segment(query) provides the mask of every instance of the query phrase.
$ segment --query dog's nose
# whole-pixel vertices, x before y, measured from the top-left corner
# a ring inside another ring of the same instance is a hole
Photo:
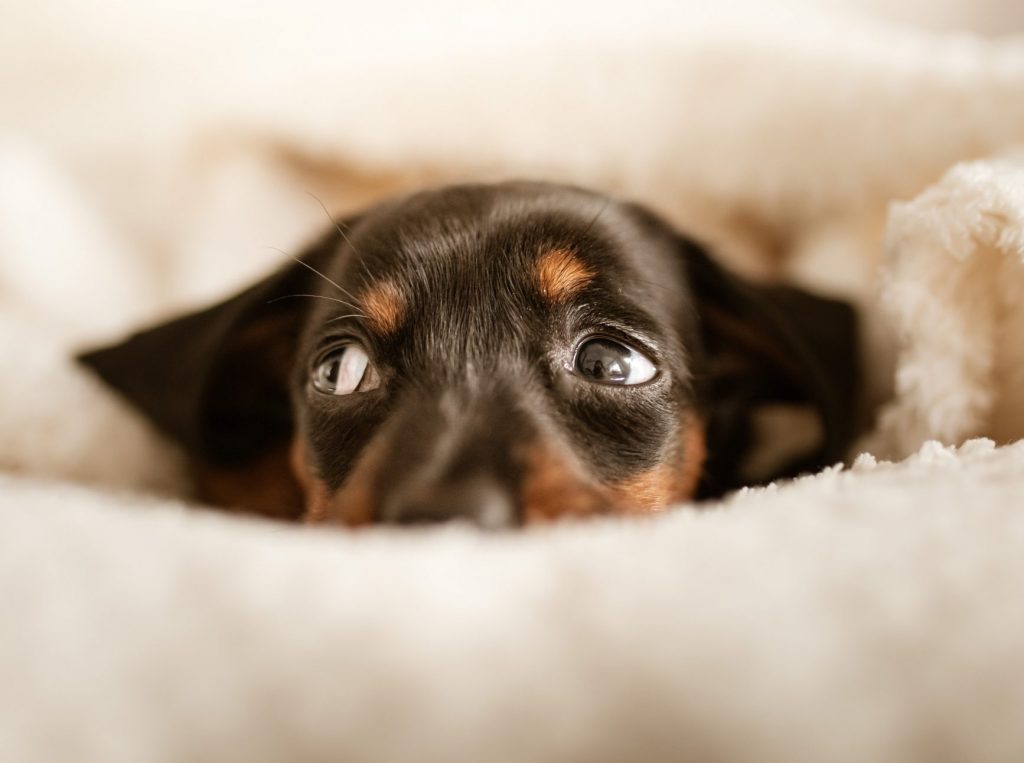
[[[458,520],[470,522],[486,529],[500,529],[515,524],[515,504],[507,490],[495,482],[483,479],[472,479],[438,484],[416,489],[407,488],[384,502],[381,519],[384,523],[408,525],[439,523]]]

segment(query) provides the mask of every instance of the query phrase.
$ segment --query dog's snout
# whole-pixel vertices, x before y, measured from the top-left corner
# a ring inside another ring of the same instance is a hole
[[[386,500],[381,510],[381,519],[384,523],[405,525],[432,524],[453,521],[466,521],[486,529],[497,529],[512,526],[516,519],[515,503],[510,493],[495,481],[482,478],[473,478],[402,491]]]

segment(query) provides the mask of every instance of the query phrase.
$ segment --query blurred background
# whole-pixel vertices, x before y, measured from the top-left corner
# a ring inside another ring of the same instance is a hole
[[[641,0],[625,3],[524,0],[514,3],[390,0],[370,4],[316,0],[128,2],[116,1],[5,0],[0,27],[0,293],[5,309],[75,342],[116,332],[139,320],[209,299],[273,266],[328,224],[317,198],[338,214],[401,190],[455,180],[539,177],[591,186],[646,202],[715,247],[721,256],[753,276],[784,278],[869,300],[889,201],[912,196],[957,161],[990,153],[1021,138],[1022,81],[1019,72],[1024,6],[1019,0],[822,0],[818,2],[716,2]]]

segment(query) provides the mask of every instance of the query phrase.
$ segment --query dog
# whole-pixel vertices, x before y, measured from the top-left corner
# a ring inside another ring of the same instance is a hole
[[[597,515],[645,515],[676,504],[806,472],[841,460],[855,432],[857,379],[856,314],[847,304],[785,287],[752,284],[728,272],[696,243],[641,206],[574,187],[532,182],[447,186],[389,200],[344,220],[282,269],[216,306],[141,331],[118,344],[86,352],[78,358],[184,448],[193,467],[198,497],[207,503],[279,518],[345,525],[433,523],[456,519],[494,528]],[[804,411],[817,432],[812,443],[760,475],[746,468],[755,448],[772,450],[757,428],[757,416],[774,405]]]

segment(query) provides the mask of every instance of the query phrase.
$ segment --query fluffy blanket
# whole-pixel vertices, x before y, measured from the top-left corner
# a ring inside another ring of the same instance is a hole
[[[142,5],[103,0],[88,5],[15,0],[0,36],[0,345],[5,361],[0,394],[0,759],[16,761],[358,760],[362,761],[1017,760],[1024,758],[1024,448],[1024,183],[1024,78],[1024,19],[1017,3],[794,4],[638,2],[625,9],[580,2],[523,2],[505,10],[453,1],[427,8],[395,1],[368,8],[301,2]],[[644,521],[606,521],[492,537],[453,527],[424,533],[317,531],[229,517],[189,505],[180,454],[68,358],[75,348],[224,293],[292,251],[326,222],[315,195],[337,212],[424,182],[536,176],[586,184],[644,201],[709,241],[736,267],[842,294],[862,306],[872,426],[853,465]]]
[[[1019,760],[1024,749],[1020,722],[1024,709],[1024,614],[1019,603],[1024,570],[1024,512],[1008,496],[1020,494],[1024,444],[1000,448],[976,439],[958,451],[932,446],[897,467],[862,459],[851,472],[833,471],[771,491],[748,492],[704,513],[681,511],[646,522],[605,522],[513,536],[484,536],[454,527],[423,537],[370,532],[356,536],[239,521],[181,506],[22,479],[0,481],[5,500],[0,537],[0,591],[4,605],[0,754],[8,761],[446,761]]]

